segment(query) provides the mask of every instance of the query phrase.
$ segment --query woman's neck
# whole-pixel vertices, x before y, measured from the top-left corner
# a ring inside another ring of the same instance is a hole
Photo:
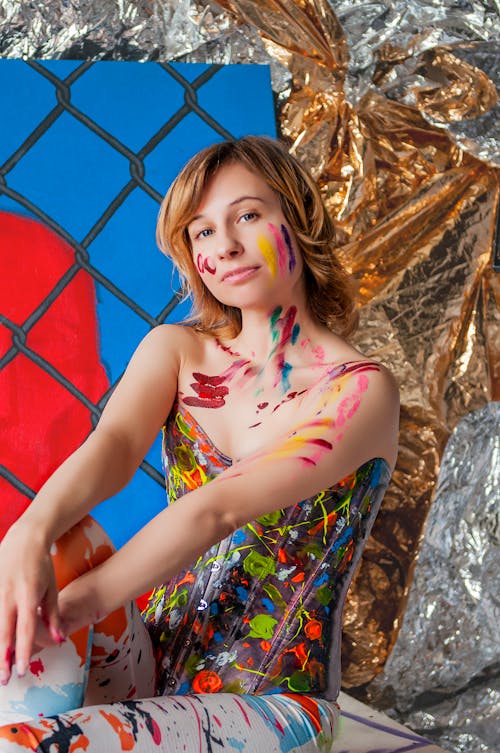
[[[314,320],[308,309],[304,306],[283,302],[266,311],[248,310],[242,312],[242,329],[237,337],[221,346],[228,349],[229,353],[237,357],[249,359],[254,366],[262,370],[272,361],[276,367],[280,363],[285,372],[288,365],[309,365],[322,362],[324,354],[319,342],[326,329]]]

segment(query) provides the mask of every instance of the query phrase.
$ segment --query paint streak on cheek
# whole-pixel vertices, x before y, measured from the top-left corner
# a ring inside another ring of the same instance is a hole
[[[216,270],[216,265],[210,257],[203,258],[202,254],[198,254],[196,260],[196,265],[198,270],[201,275],[206,271],[210,274],[215,274]]]
[[[288,230],[283,223],[281,226],[281,233],[283,237],[286,247],[288,251],[288,264],[290,274],[295,269],[296,263],[296,257],[293,248],[291,237]]]
[[[289,271],[288,256],[287,249],[285,245],[284,240],[277,227],[270,223],[269,222],[268,227],[273,236],[278,253],[278,263],[280,275],[283,279]]]
[[[269,268],[273,280],[276,276],[277,272],[276,255],[276,251],[273,245],[266,236],[258,236],[257,243],[259,250]]]

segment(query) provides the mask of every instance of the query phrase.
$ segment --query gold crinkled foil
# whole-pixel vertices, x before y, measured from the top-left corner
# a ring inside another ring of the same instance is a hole
[[[290,142],[290,150],[309,167],[321,185],[328,207],[336,220],[340,254],[358,280],[362,307],[360,329],[354,341],[362,351],[383,360],[396,376],[402,393],[400,452],[397,469],[349,597],[344,619],[343,684],[349,689],[366,685],[383,667],[401,624],[413,569],[447,437],[459,418],[492,398],[496,373],[487,357],[499,348],[489,340],[479,304],[488,278],[498,189],[495,171],[457,146],[442,126],[461,118],[482,116],[497,104],[496,89],[487,74],[443,48],[430,49],[428,36],[401,38],[393,45],[386,41],[374,54],[373,79],[355,105],[347,101],[344,84],[348,71],[345,34],[331,6],[322,2],[223,1],[219,3],[240,21],[256,24],[274,54],[277,44],[285,48],[292,77],[292,92],[281,112],[281,131]],[[405,76],[393,72],[406,64]],[[314,35],[307,35],[314,14]],[[324,48],[327,43],[336,49],[334,53]],[[283,12],[278,23],[276,8]]]
[[[225,0],[145,0],[69,3],[59,0],[27,4],[0,0],[0,49],[3,56],[184,60],[221,63],[258,62],[270,64],[273,87],[278,101],[281,136],[316,177],[336,224],[339,253],[358,280],[362,323],[354,341],[363,352],[385,362],[397,378],[402,395],[400,453],[393,479],[349,596],[344,623],[344,686],[361,697],[383,696],[386,660],[397,638],[447,439],[464,417],[473,414],[475,431],[490,430],[479,416],[489,401],[500,400],[500,275],[491,266],[500,158],[498,123],[499,9],[491,0]],[[471,723],[478,708],[483,722],[494,726],[495,702],[488,679],[478,702],[476,678],[455,704],[450,687],[439,707],[412,705],[412,720],[424,733],[447,722],[465,731],[459,740],[443,734],[442,741],[456,750],[492,751]],[[473,531],[463,538],[470,554],[467,587],[477,589],[492,549],[475,552]],[[411,697],[411,671],[398,677],[400,696]],[[429,614],[437,605],[432,592],[422,585],[420,598]],[[489,678],[486,654],[476,645],[475,666]],[[444,648],[440,660],[445,679],[453,670]],[[457,638],[445,630],[440,637],[443,647]],[[491,525],[475,511],[478,530]],[[452,662],[460,662],[460,641]],[[443,483],[452,476],[443,466]],[[449,610],[462,609],[450,599]],[[469,629],[465,618],[460,630]]]

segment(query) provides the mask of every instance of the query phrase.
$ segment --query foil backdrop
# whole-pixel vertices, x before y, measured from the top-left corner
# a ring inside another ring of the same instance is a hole
[[[452,434],[443,456],[435,498],[427,520],[425,537],[420,551],[403,623],[393,650],[382,673],[371,683],[378,705],[384,704],[406,715],[415,730],[432,739],[436,729],[448,726],[444,721],[454,715],[454,723],[438,741],[443,745],[467,752],[473,738],[491,750],[497,746],[499,729],[487,709],[500,704],[498,680],[500,605],[498,598],[498,584],[500,580],[500,559],[498,555],[500,498],[500,403],[492,402],[462,418]],[[467,707],[473,698],[475,706],[473,715]],[[487,750],[478,745],[474,750]]]
[[[360,696],[390,706],[430,735],[432,729],[458,751],[494,751],[494,746],[469,725],[461,741],[446,733],[446,725],[464,729],[479,708],[483,725],[493,725],[498,698],[492,682],[489,646],[478,638],[473,662],[467,654],[476,630],[475,620],[461,620],[461,630],[468,638],[454,644],[452,618],[438,635],[444,647],[453,642],[453,660],[438,646],[427,647],[444,671],[428,680],[450,690],[450,697],[438,696],[435,715],[429,702],[429,684],[416,685],[428,705],[408,705],[414,678],[387,663],[404,615],[417,554],[436,485],[441,457],[449,435],[463,417],[474,411],[481,440],[490,441],[499,427],[480,412],[493,400],[500,400],[500,283],[490,264],[499,187],[495,167],[499,164],[497,95],[499,18],[495,0],[287,0],[155,1],[19,2],[0,0],[0,55],[9,56],[269,63],[277,100],[282,138],[317,178],[337,226],[340,252],[360,283],[361,326],[354,342],[365,352],[386,363],[399,380],[402,401],[400,455],[392,483],[350,595],[344,626],[344,687]],[[474,549],[475,529],[467,527],[469,587],[481,594],[486,564],[494,558],[494,537],[482,540],[487,552]],[[424,584],[417,598],[425,616],[438,609],[438,595]],[[487,488],[474,522],[478,529],[489,528],[483,513],[494,499]],[[459,458],[441,467],[440,487],[458,473]],[[482,456],[474,453],[476,464],[466,466],[472,482],[481,484]],[[449,613],[461,615],[462,604],[450,586]],[[464,675],[452,675],[455,663],[463,663]],[[418,619],[410,609],[404,621]],[[398,695],[390,698],[397,677]]]

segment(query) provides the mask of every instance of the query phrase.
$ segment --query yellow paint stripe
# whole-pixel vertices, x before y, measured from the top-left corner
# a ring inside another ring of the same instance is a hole
[[[267,237],[263,236],[259,236],[257,239],[257,243],[260,251],[271,272],[271,276],[275,279],[277,272],[276,255],[274,247]]]

